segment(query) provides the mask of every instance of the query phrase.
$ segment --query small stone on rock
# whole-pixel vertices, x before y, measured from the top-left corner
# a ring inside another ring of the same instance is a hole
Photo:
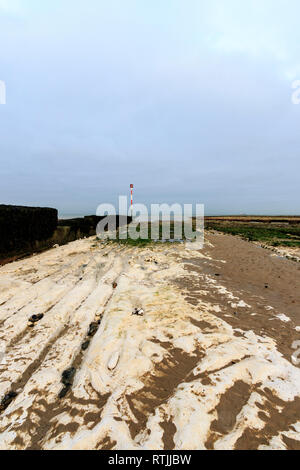
[[[86,341],[82,344],[81,348],[83,351],[87,350],[90,344],[90,341]]]
[[[96,333],[99,327],[99,324],[101,323],[95,322],[94,322],[90,324],[88,332],[88,336],[94,336]],[[101,320],[98,321],[101,322]]]
[[[73,367],[70,368],[66,370],[62,373],[62,383],[66,386],[71,386],[73,382],[74,377],[76,372],[76,369]]]
[[[132,315],[143,316],[144,314],[144,310],[141,308],[135,308],[133,312],[132,311]]]
[[[40,314],[36,315],[32,315],[29,320],[31,323],[35,323],[41,320],[44,316],[44,314]]]
[[[0,408],[1,410],[5,410],[10,404],[17,395],[17,393],[12,391],[8,393],[7,393],[4,397],[1,402]]]
[[[109,370],[111,370],[115,369],[118,363],[119,359],[119,352],[115,352],[110,358],[107,366]]]

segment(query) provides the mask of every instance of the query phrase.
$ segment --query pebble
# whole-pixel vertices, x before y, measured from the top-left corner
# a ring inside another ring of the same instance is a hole
[[[90,344],[90,343],[89,339],[88,341],[86,341],[82,344],[81,348],[83,351],[87,350]]]
[[[39,314],[37,315],[33,315],[29,318],[29,322],[34,323],[35,323],[41,320],[44,316],[44,314]]]
[[[115,369],[118,363],[119,359],[119,352],[115,352],[110,358],[108,363],[107,366],[109,370],[111,370]]]
[[[100,321],[99,319],[99,322],[94,322],[90,324],[88,332],[88,336],[94,336],[96,333],[99,327]]]
[[[8,393],[7,393],[4,397],[1,402],[0,409],[1,410],[5,410],[17,395],[17,393],[12,391]]]
[[[73,367],[70,368],[66,370],[62,373],[62,383],[66,386],[71,386],[73,382],[74,377],[76,372],[76,369]]]
[[[144,314],[144,310],[141,308],[135,308],[133,312],[132,311],[132,315],[143,316]]]

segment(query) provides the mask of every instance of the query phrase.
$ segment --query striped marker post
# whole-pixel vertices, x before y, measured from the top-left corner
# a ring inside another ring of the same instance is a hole
[[[134,185],[132,184],[130,185],[131,193],[131,217],[133,214],[133,191]]]

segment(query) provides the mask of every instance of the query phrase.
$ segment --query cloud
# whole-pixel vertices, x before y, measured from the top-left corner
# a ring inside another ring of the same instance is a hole
[[[300,41],[297,22],[300,6],[291,0],[288,9],[281,0],[260,2],[216,1],[194,1],[184,2],[180,0],[143,2],[136,0],[88,1],[24,1],[17,17],[1,15],[0,41],[7,46],[0,50],[1,78],[7,85],[8,104],[0,108],[1,167],[5,176],[1,184],[0,197],[3,202],[23,204],[52,205],[64,212],[93,212],[100,202],[110,202],[119,194],[126,193],[130,182],[136,183],[136,195],[140,202],[191,202],[204,202],[210,212],[257,212],[262,204],[266,211],[283,212],[297,212],[299,205],[296,177],[300,169],[296,150],[300,144],[300,107],[291,104],[292,91],[290,79],[299,69],[297,46]]]
[[[2,12],[15,13],[22,11],[22,8],[20,0],[0,0],[0,10],[2,10]]]

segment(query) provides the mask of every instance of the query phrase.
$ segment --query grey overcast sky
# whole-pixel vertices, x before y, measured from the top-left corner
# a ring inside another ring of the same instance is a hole
[[[57,207],[61,215],[94,213],[100,202],[115,202],[118,195],[128,193],[130,183],[135,183],[135,201],[148,203],[204,203],[208,214],[244,213],[269,214],[300,214],[299,178],[300,174],[300,105],[292,104],[292,82],[300,78],[300,0],[0,0],[0,79],[6,83],[6,105],[0,105],[0,156],[1,172],[0,203]]]

